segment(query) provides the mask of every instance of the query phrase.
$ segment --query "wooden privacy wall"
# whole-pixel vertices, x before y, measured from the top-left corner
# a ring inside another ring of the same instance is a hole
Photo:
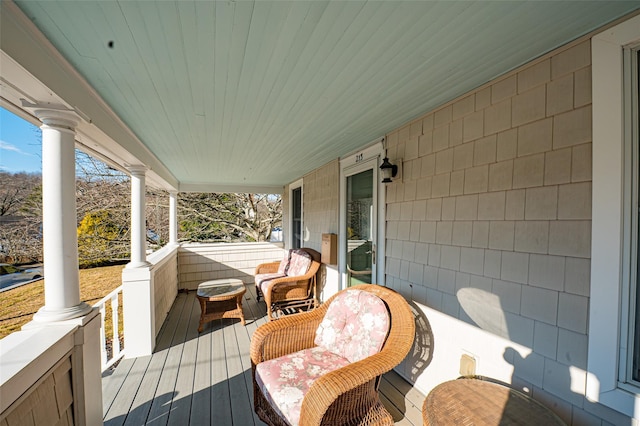
[[[264,243],[214,243],[210,244],[202,243],[182,243],[178,253],[178,263],[179,289],[196,290],[199,284],[204,281],[227,278],[241,279],[245,284],[253,283],[256,266],[261,263],[283,259],[283,244],[279,242],[271,243]]]
[[[168,256],[162,261],[157,264],[153,270],[153,277],[155,297],[155,329],[159,331],[176,297],[178,288],[178,257],[175,253],[174,255]]]
[[[71,356],[68,354],[50,370],[21,397],[4,412],[0,416],[0,426],[37,425],[52,425],[59,426],[74,425]]]

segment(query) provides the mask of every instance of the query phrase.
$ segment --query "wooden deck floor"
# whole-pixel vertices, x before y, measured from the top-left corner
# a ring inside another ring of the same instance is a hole
[[[253,412],[253,401],[249,349],[251,336],[255,329],[266,321],[264,303],[256,303],[252,286],[248,286],[243,305],[247,326],[242,326],[238,320],[217,320],[205,325],[202,334],[197,332],[200,308],[194,293],[179,294],[159,334],[156,351],[152,356],[123,360],[111,374],[103,376],[103,402],[104,424],[109,426],[124,425],[198,425],[235,426],[264,425]],[[393,371],[383,377],[380,388],[383,402],[393,415],[397,425],[422,425],[421,406],[424,397]]]

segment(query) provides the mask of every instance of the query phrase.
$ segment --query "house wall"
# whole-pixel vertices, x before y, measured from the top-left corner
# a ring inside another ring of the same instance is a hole
[[[323,233],[338,233],[339,207],[339,160],[337,159],[317,169],[303,177],[303,224],[305,231],[305,246],[321,251]]]
[[[339,225],[339,160],[336,159],[303,176],[303,211],[304,245],[321,252],[322,233],[337,233]],[[289,241],[288,236],[291,231],[289,197],[290,185],[287,185],[284,190],[283,201],[283,228],[285,235],[285,241]]]
[[[339,225],[339,187],[340,171],[339,160],[336,159],[303,176],[303,214],[304,246],[322,252],[322,233],[338,233]],[[319,300],[325,300],[339,290],[339,277],[337,265],[329,265],[323,264],[320,272],[319,293]],[[290,227],[289,196],[289,184],[284,189],[283,204],[283,226],[285,241],[289,241],[288,236],[291,231]]]
[[[554,409],[568,424],[631,424],[631,420],[584,397],[586,383],[591,237],[591,144],[592,136],[590,39],[554,51],[388,134],[389,158],[404,158],[403,180],[387,185],[387,221],[386,284],[414,302],[430,337],[400,369],[425,394],[440,382],[460,376],[460,357],[466,353],[476,360],[476,373],[512,383]]]

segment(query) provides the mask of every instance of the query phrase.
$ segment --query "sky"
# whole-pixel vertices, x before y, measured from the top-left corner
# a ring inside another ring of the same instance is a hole
[[[0,171],[12,173],[22,172],[37,173],[42,173],[42,164],[41,159],[42,155],[41,134],[39,128],[8,111],[0,107]]]

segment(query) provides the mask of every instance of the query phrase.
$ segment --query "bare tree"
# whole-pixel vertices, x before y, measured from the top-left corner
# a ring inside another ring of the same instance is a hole
[[[42,246],[41,230],[42,220],[42,199],[41,176],[36,174],[22,173],[13,174],[0,171],[0,179],[3,183],[0,187],[0,257],[4,262],[19,263],[27,263],[41,260]]]
[[[180,195],[179,204],[179,215],[181,238],[186,240],[199,241],[268,241],[275,226],[281,224],[282,218],[281,197],[277,195],[253,194],[222,194],[186,193]]]
[[[129,176],[80,151],[76,151],[76,200],[78,231],[79,261],[82,266],[91,266],[129,257],[131,212],[130,205],[131,184]],[[248,194],[210,194],[182,193],[179,198],[179,239],[194,241],[269,241],[273,227],[280,225],[282,220],[282,202],[279,195]],[[37,174],[18,174],[0,173],[3,184],[0,189],[0,260],[15,263],[42,261],[42,195],[41,176]],[[166,191],[147,188],[146,199],[147,241],[150,247],[160,247],[169,240],[169,197]]]
[[[130,180],[128,175],[113,168],[101,161],[81,151],[76,151],[76,203],[78,226],[78,238],[79,264],[84,267],[102,264],[129,257],[130,245]]]

